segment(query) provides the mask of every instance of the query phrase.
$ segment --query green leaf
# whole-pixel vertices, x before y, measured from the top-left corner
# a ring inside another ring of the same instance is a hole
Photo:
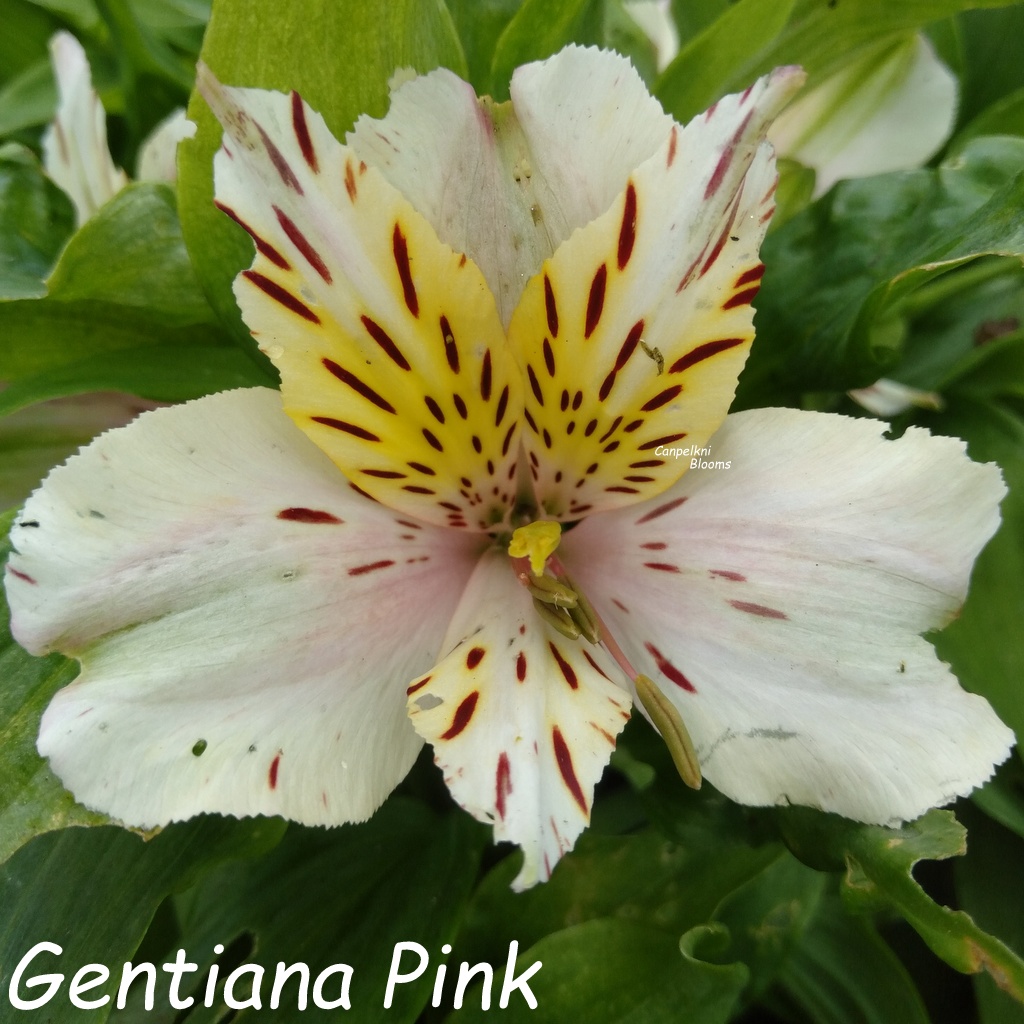
[[[8,625],[10,617],[5,599],[0,598],[0,698],[0,862],[7,860],[13,853],[34,836],[70,825],[99,824],[109,819],[78,806],[34,749],[39,720],[54,693],[77,675],[77,665],[59,655],[36,659],[25,652],[13,639]],[[16,512],[11,511],[0,518],[3,540],[0,544],[0,562],[5,562],[9,551],[7,535]]]
[[[1024,893],[1016,882],[1016,869],[1024,860],[1024,840],[967,808],[964,815],[970,828],[970,841],[967,855],[955,865],[956,890],[963,907],[981,926],[1002,936],[1015,950],[1024,951]],[[980,1024],[1021,1024],[1024,1020],[1024,1006],[1015,1002],[988,977],[979,975],[975,980]]]
[[[1024,404],[1018,399],[998,399],[989,391],[970,393],[966,379],[946,395],[946,411],[934,422],[937,430],[967,439],[969,454],[977,461],[996,461],[1001,467],[1011,492],[1001,504],[1002,526],[975,563],[968,599],[956,621],[932,639],[941,658],[949,661],[961,681],[989,699],[998,714],[1020,736],[1024,735],[1024,695],[1019,684],[1024,667],[1024,649],[1007,638],[1016,636],[1024,609],[1024,463]],[[1024,390],[1024,341],[1010,344],[1007,354],[1016,361],[1015,371],[1003,361],[1006,379]]]
[[[41,399],[99,389],[121,389],[161,401],[188,398],[234,386],[272,384],[275,378],[250,341],[234,343],[221,329],[198,284],[183,243],[172,193],[164,184],[140,183],[127,187],[91,218],[69,242],[50,278],[47,297],[0,303],[0,330],[6,341],[0,352],[0,378],[13,382],[0,399],[0,409],[6,412]]]
[[[865,917],[853,917],[846,913],[835,896],[824,900],[818,912],[785,962],[780,978],[781,987],[802,1012],[800,1017],[821,1024],[928,1024],[929,1018],[921,997],[905,967]]]
[[[521,5],[522,0],[449,0],[447,4],[460,37],[468,68],[468,80],[480,96],[486,93],[491,89],[491,70],[496,44],[501,34]]]
[[[727,928],[731,941],[725,953],[729,960],[745,963],[750,972],[750,981],[744,994],[746,1004],[756,1000],[768,990],[800,941],[811,920],[815,917],[829,879],[801,863],[782,849],[757,875],[727,895],[714,914],[714,921]]]
[[[41,991],[24,985],[35,974],[64,973],[65,982],[50,1002],[38,1009],[18,1012],[18,1024],[47,1024],[54,1021],[106,1021],[121,979],[120,965],[132,959],[160,903],[171,893],[190,886],[215,864],[269,848],[279,839],[284,824],[275,819],[228,820],[212,816],[169,826],[149,842],[120,828],[70,829],[36,839],[0,868],[0,904],[5,910],[0,926],[0,990],[6,994],[15,967],[32,947],[44,939],[62,947],[62,954],[43,953],[33,961],[21,986],[21,999],[39,998]],[[68,981],[84,964],[105,963],[111,968],[111,978],[82,998],[112,997],[106,1006],[91,1010],[76,1009],[68,1000]]]
[[[869,385],[897,363],[907,330],[901,306],[916,288],[982,255],[1024,253],[1024,226],[1017,212],[1024,201],[1024,173],[1016,173],[1024,161],[1024,139],[975,139],[959,157],[935,170],[900,172],[842,183],[769,236],[761,251],[768,270],[756,302],[758,339],[740,382],[737,408],[785,399],[794,405],[801,390],[840,390]]]
[[[713,812],[689,816],[680,823],[689,833],[689,841],[672,840],[650,829],[628,836],[603,836],[586,831],[572,853],[564,857],[548,884],[522,893],[511,892],[510,885],[519,867],[519,855],[506,858],[484,879],[475,895],[459,946],[470,958],[497,961],[513,938],[525,946],[539,941],[546,935],[588,920],[609,917],[638,921],[675,935],[706,922],[721,901],[780,855],[778,845],[751,846],[742,835],[732,837]]]
[[[7,81],[0,90],[0,138],[25,128],[44,124],[52,118],[57,105],[57,93],[50,62],[44,58],[28,66],[20,73]]]
[[[822,870],[844,870],[842,893],[846,905],[853,911],[868,912],[887,905],[898,911],[939,958],[965,975],[986,970],[1002,988],[1024,1002],[1024,963],[1005,943],[981,930],[965,912],[951,910],[934,902],[913,878],[912,867],[922,859],[940,860],[964,854],[966,833],[950,811],[932,810],[917,820],[894,829],[858,823],[805,808],[793,807],[777,812],[783,835],[795,855],[812,867]]]
[[[443,959],[441,945],[453,941],[476,871],[486,831],[457,809],[441,818],[418,801],[394,796],[366,823],[325,830],[291,826],[283,841],[270,855],[250,864],[231,866],[206,878],[200,887],[180,901],[183,943],[203,967],[208,966],[214,943],[229,944],[240,936],[248,936],[256,949],[247,961],[267,966],[269,989],[277,962],[308,964],[313,978],[327,966],[340,962],[352,966],[351,1009],[343,1018],[353,1023],[386,1020],[395,1024],[414,1021],[431,994],[434,972],[431,968],[416,982],[396,986],[393,1005],[382,1019],[381,1009],[394,948],[398,942],[418,942],[426,948],[433,964]],[[285,991],[280,1012],[241,1010],[234,1021],[295,1021],[296,985],[293,981]],[[188,1024],[202,1024],[222,1018],[223,1004],[212,1009],[194,1008]],[[402,968],[408,972],[417,960],[410,953]],[[337,1019],[313,1010],[313,1019]],[[334,999],[338,988],[327,988]]]
[[[47,293],[43,280],[49,273],[63,245],[74,229],[74,211],[69,198],[45,176],[38,162],[30,151],[14,143],[0,147],[0,299],[38,297]]]
[[[684,123],[706,109],[721,96],[739,87],[736,82],[749,84],[757,77],[760,53],[786,26],[797,0],[739,0],[701,33],[684,46],[656,83],[655,94],[672,116]],[[751,47],[751,40],[758,40],[761,49]]]
[[[377,0],[350,0],[326,5],[319,0],[221,0],[215,7],[200,56],[224,83],[299,92],[323,116],[333,133],[341,139],[362,112],[379,117],[386,113],[388,98],[387,81],[397,68],[411,67],[422,73],[443,65],[464,76],[467,72],[456,30],[442,0],[395,0],[382,6]],[[220,140],[220,129],[202,98],[193,93],[188,115],[198,126],[197,136],[179,147],[179,198],[182,227],[189,252],[210,302],[237,338],[248,338],[230,290],[234,277],[252,262],[253,246],[247,235],[213,206],[212,158]]]
[[[788,25],[759,55],[758,74],[783,64],[800,64],[807,70],[813,83],[837,70],[863,46],[911,30],[919,29],[929,23],[955,14],[968,8],[1003,7],[1015,4],[1018,0],[901,0],[900,4],[885,0],[838,0],[834,3],[817,0],[799,0]],[[730,88],[739,88],[748,83],[732,82]]]
[[[960,125],[965,124],[1012,91],[1024,87],[1024,64],[1020,59],[1020,40],[1024,31],[1024,8],[1018,3],[1007,5],[999,4],[1002,10],[967,10],[957,18],[962,55],[961,80],[961,98],[958,119]],[[972,7],[993,6],[988,4],[971,4]]]
[[[0,82],[5,82],[20,74],[37,61],[40,54],[45,54],[48,40],[61,26],[60,22],[46,11],[27,0],[3,0],[1,9],[3,30],[0,34]]]
[[[500,1019],[511,1024],[565,1024],[568,1020],[595,1024],[724,1024],[729,1020],[748,975],[743,964],[713,965],[698,958],[697,948],[721,936],[719,930],[702,928],[690,931],[680,942],[667,933],[627,920],[607,919],[587,922],[551,935],[518,956],[517,977],[538,960],[544,966],[528,980],[538,1006],[533,1010],[515,992]],[[479,985],[467,994],[463,1009],[447,1016],[446,1024],[467,1024],[481,1020]],[[496,1004],[502,973],[496,969],[492,1007]]]
[[[509,95],[509,84],[513,71],[520,65],[550,57],[572,41],[582,44],[599,44],[602,40],[603,0],[526,0],[500,36],[495,51],[491,70],[490,92],[497,100],[507,100]]]
[[[1024,87],[1002,97],[987,108],[965,126],[948,145],[950,155],[961,152],[970,140],[984,135],[1003,135],[1024,136]]]
[[[997,770],[995,776],[982,788],[972,793],[972,801],[992,819],[1024,840],[1024,765],[1018,757],[1013,757]]]

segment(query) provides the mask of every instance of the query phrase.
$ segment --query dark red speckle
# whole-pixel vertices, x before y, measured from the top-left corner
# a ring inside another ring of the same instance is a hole
[[[509,760],[506,753],[502,752],[499,757],[496,772],[496,789],[495,800],[496,810],[500,818],[504,819],[506,811],[506,801],[508,796],[512,791]]]
[[[472,717],[479,698],[479,691],[474,691],[461,702],[456,711],[451,724],[447,731],[441,735],[440,739],[449,740],[460,734],[468,725]]]
[[[276,789],[278,780],[279,768],[283,752],[279,750],[270,765],[268,776],[269,785],[272,790]]]
[[[696,693],[695,688],[680,670],[673,665],[651,642],[645,642],[645,647],[648,652],[655,660],[658,670],[679,687],[690,693]]]
[[[343,521],[333,514],[327,511],[301,507],[289,507],[278,512],[277,519],[312,524],[339,524]]]
[[[760,604],[742,601],[733,600],[728,603],[738,610],[746,612],[760,617],[784,620],[789,618],[784,612]]]

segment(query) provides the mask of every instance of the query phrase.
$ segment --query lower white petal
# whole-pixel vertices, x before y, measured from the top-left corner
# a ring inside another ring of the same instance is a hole
[[[912,428],[900,440],[884,441],[877,422],[782,409],[732,414],[697,460],[720,468],[691,469],[674,488],[652,502],[589,519],[565,536],[563,559],[592,598],[638,670],[651,676],[680,709],[708,780],[732,798],[748,804],[803,803],[864,821],[886,823],[910,819],[981,784],[1007,755],[1014,739],[983,698],[965,692],[920,634],[949,622],[964,599],[974,558],[999,524],[998,501],[1005,492],[997,467],[968,461],[961,442]]]
[[[514,841],[524,849],[524,864],[512,887],[520,890],[547,879],[561,855],[570,850],[589,820],[594,788],[608,762],[617,734],[629,717],[630,695],[609,680],[616,671],[601,650],[566,638],[539,619],[528,593],[516,580],[507,555],[496,551],[484,556],[468,586],[445,640],[443,661],[408,687],[409,712],[415,728],[432,746],[454,799],[478,819],[493,824],[495,840]]]
[[[469,541],[455,532],[413,523],[360,495],[283,413],[278,392],[255,389],[225,393],[143,415],[128,427],[104,435],[52,474],[27,503],[14,529],[6,582],[15,636],[34,653],[60,649],[84,664],[79,680],[57,694],[43,718],[38,747],[79,801],[134,825],[153,826],[204,812],[279,814],[308,824],[334,824],[368,817],[406,773],[422,744],[407,721],[403,693],[408,681],[434,662],[447,624],[476,557]]]

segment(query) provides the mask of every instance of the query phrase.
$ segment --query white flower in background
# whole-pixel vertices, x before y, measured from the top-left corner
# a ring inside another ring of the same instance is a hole
[[[931,410],[942,410],[944,402],[941,395],[935,392],[925,391],[885,378],[881,378],[869,387],[850,390],[847,395],[865,409],[877,416],[888,419],[916,407]]]
[[[83,48],[76,38],[61,30],[50,41],[51,58],[58,90],[58,105],[53,122],[47,129],[42,140],[44,166],[48,175],[73,200],[79,226],[129,183],[129,178],[112,160],[107,142],[105,110],[92,85],[90,68]],[[177,178],[174,160],[177,142],[194,134],[195,126],[185,118],[184,110],[177,110],[162,122],[142,145],[139,160],[139,179],[173,181]]]
[[[842,69],[795,99],[776,120],[768,136],[781,154],[816,170],[815,196],[821,195],[839,180],[919,167],[939,150],[954,126],[958,100],[958,79],[938,57],[929,41],[920,34],[868,47]]]
[[[129,427],[108,433],[52,473],[15,524],[7,585],[16,637],[33,653],[60,650],[82,661],[80,679],[57,694],[43,718],[38,748],[81,802],[144,828],[204,812],[277,814],[312,825],[366,819],[404,776],[427,740],[457,802],[525,851],[517,888],[545,879],[588,822],[595,788],[636,696],[666,738],[684,777],[750,804],[803,803],[871,822],[899,822],[970,791],[1008,754],[1013,737],[982,698],[964,692],[920,635],[949,621],[965,596],[972,561],[998,524],[999,471],[967,460],[960,442],[918,430],[887,442],[874,422],[778,408],[726,416],[753,334],[751,305],[764,270],[757,254],[774,207],[775,165],[763,133],[803,76],[782,68],[682,127],[665,115],[621,56],[573,47],[515,72],[510,103],[498,106],[443,69],[401,85],[384,120],[361,119],[343,146],[299,96],[221,86],[206,72],[200,86],[226,130],[215,164],[217,204],[255,239],[256,261],[235,282],[244,320],[283,376],[282,392],[241,389],[143,415]]]
[[[670,0],[625,0],[624,8],[651,41],[656,55],[656,67],[659,72],[665,69],[679,51],[679,34],[671,13]]]
[[[92,85],[89,63],[81,44],[71,34],[61,31],[50,40],[51,57],[58,90],[58,107],[53,121],[44,135],[42,142],[45,169],[53,181],[70,196],[75,206],[79,225],[85,221],[128,183],[128,176],[112,162],[107,142],[105,111]]]

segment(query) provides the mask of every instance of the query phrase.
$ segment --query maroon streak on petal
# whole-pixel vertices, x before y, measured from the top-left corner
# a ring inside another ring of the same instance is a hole
[[[554,643],[549,641],[549,647],[561,672],[569,685],[574,690],[578,688],[578,679],[576,674],[572,667],[565,659],[558,648]]]
[[[510,775],[510,765],[507,753],[502,752],[499,757],[496,772],[496,786],[495,803],[498,816],[504,821],[506,811],[506,801],[508,796],[512,791],[512,787]]]
[[[32,585],[37,585],[37,581],[29,575],[9,565],[6,567],[12,575],[21,580]]]
[[[728,310],[738,306],[750,304],[759,292],[759,285],[747,289],[734,295],[722,305],[721,310]]]
[[[546,274],[544,280],[546,314],[549,331],[552,337],[557,337],[558,333],[559,322],[556,301],[550,281]]]
[[[680,432],[674,434],[666,435],[652,440],[639,445],[638,450],[643,451],[655,449],[661,446],[673,443],[687,436],[686,432]]]
[[[287,161],[262,127],[257,122],[253,122],[261,137],[268,156],[285,185],[291,188],[299,195],[304,195],[302,187]]]
[[[349,196],[350,201],[354,203],[357,197],[357,186],[352,159],[346,160],[345,179],[346,190]]]
[[[525,653],[521,651],[517,654],[516,665],[516,674],[519,682],[523,682],[526,678],[527,666],[527,661]]]
[[[272,206],[279,223],[289,239],[296,247],[307,262],[327,284],[332,283],[332,276],[329,269],[318,252],[293,221],[281,210],[276,206]]]
[[[396,411],[391,404],[374,390],[353,374],[325,356],[321,362],[327,370],[358,393],[384,411],[395,415]]]
[[[461,702],[456,711],[450,726],[440,738],[444,740],[452,739],[461,733],[468,725],[474,713],[480,695],[478,691],[473,691]]]
[[[315,173],[319,172],[317,157],[311,139],[305,117],[303,100],[296,91],[291,92],[293,128],[304,159],[311,170]]]
[[[627,188],[622,222],[619,235],[617,251],[617,266],[620,271],[624,269],[630,258],[636,240],[637,212],[637,202],[636,191],[633,183],[629,182]]]
[[[677,148],[677,129],[676,125],[673,125],[670,134],[669,146],[667,154],[667,167],[671,167],[675,159]]]
[[[588,339],[592,335],[600,320],[604,304],[607,280],[607,265],[602,263],[596,272],[592,281],[588,299],[585,320],[585,329],[584,336]]]
[[[379,442],[380,438],[371,432],[357,425],[330,417],[320,416],[310,417],[313,421],[337,430],[348,433],[363,440],[374,442]]]
[[[608,675],[603,671],[588,651],[584,650],[583,651],[584,656],[594,670],[606,679],[609,679]]]
[[[277,787],[279,768],[283,752],[279,750],[270,764],[268,776],[269,787],[273,790]]]
[[[406,691],[407,695],[411,695],[427,685],[427,684],[431,679],[433,675],[429,675],[408,687]]]
[[[549,338],[545,337],[543,343],[543,354],[546,368],[549,376],[554,377],[555,373],[555,366],[554,355]]]
[[[469,651],[466,658],[466,663],[467,669],[473,670],[481,663],[485,656],[486,652],[484,648],[476,646]]]
[[[735,600],[731,600],[729,603],[738,610],[761,617],[784,620],[788,620],[788,616],[783,612],[760,604]]]
[[[678,573],[681,571],[678,566],[672,564],[659,562],[644,562],[645,567],[664,572]]]
[[[739,288],[745,285],[761,280],[765,272],[765,264],[758,264],[753,267],[741,275],[737,280],[734,287]]]
[[[244,270],[241,275],[281,305],[312,323],[319,325],[321,322],[318,316],[304,303],[270,278],[256,271],[250,270]]]
[[[745,339],[741,338],[726,338],[708,342],[698,346],[690,352],[681,357],[670,367],[669,372],[674,373],[682,372],[694,365],[721,352],[735,347],[743,343]]]
[[[555,726],[552,730],[552,740],[555,759],[563,779],[570,793],[585,815],[589,814],[586,799],[575,772],[570,751],[559,728]]]
[[[655,660],[658,670],[679,687],[690,693],[696,693],[696,689],[689,681],[682,672],[677,669],[651,642],[645,642],[645,647]]]
[[[410,365],[395,343],[383,328],[368,316],[362,314],[361,321],[372,338],[391,359],[401,368],[407,371],[411,369]]]
[[[727,570],[721,570],[713,569],[708,571],[711,576],[739,582],[746,582],[746,577],[738,572]]]
[[[674,385],[665,389],[649,400],[641,407],[641,411],[649,412],[660,408],[675,399],[682,392],[682,385]]]
[[[386,559],[354,567],[348,570],[348,575],[353,576],[364,575],[374,571],[392,566],[396,563],[392,560]]]
[[[445,351],[446,359],[452,372],[458,374],[460,371],[460,366],[459,353],[449,321],[445,315],[441,315],[439,323],[440,329]]]
[[[277,512],[277,518],[281,520],[312,524],[340,524],[344,521],[328,511],[301,507],[290,507]]]
[[[482,361],[480,381],[480,393],[482,398],[485,402],[489,400],[491,396],[492,380],[492,362],[490,350],[486,350]]]
[[[540,407],[544,405],[544,397],[539,382],[532,365],[527,364],[527,372],[531,389]]]
[[[250,235],[258,252],[281,269],[291,269],[290,263],[272,246],[263,239],[227,205],[219,201],[215,201],[215,205]]]
[[[617,356],[614,368],[616,372],[622,370],[633,353],[641,339],[646,322],[642,319],[636,322],[630,330]]]
[[[393,255],[402,285],[405,302],[407,307],[414,317],[419,317],[419,307],[418,298],[412,276],[407,241],[398,223],[396,222],[393,233]]]
[[[643,524],[668,513],[683,505],[687,499],[686,497],[681,497],[668,502],[663,505],[659,506],[646,514],[636,521],[636,525]]]

